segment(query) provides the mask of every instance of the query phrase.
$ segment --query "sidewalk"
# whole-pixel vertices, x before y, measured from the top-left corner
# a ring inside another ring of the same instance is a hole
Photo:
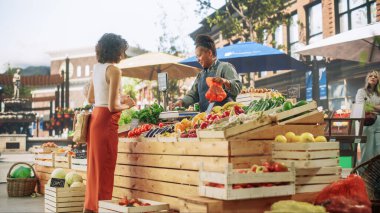
[[[5,183],[1,183],[0,186],[0,212],[17,212],[21,213],[25,212],[30,213],[40,213],[44,212],[44,197],[42,196],[34,198],[30,197],[8,197],[7,192],[7,184]]]

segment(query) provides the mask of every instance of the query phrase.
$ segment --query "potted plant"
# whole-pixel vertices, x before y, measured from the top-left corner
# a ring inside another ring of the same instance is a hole
[[[59,118],[57,119],[62,118],[63,113],[62,108],[58,107],[56,109],[56,117]]]

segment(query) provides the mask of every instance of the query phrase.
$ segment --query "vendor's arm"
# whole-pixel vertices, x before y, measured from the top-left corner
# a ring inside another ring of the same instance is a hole
[[[224,71],[223,77],[224,79],[223,83],[225,87],[225,88],[231,95],[235,96],[239,95],[242,88],[242,84],[240,80],[239,76],[236,71],[233,65],[231,64],[226,64],[224,68],[223,67]]]
[[[187,107],[192,104],[199,102],[199,98],[198,87],[199,74],[198,74],[191,88],[184,97],[181,101],[182,101],[182,105],[185,107]]]

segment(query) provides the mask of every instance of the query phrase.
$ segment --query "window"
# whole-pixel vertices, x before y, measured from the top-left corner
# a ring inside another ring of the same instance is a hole
[[[275,36],[276,46],[275,48],[278,48],[278,46],[282,45],[280,46],[284,45],[283,34],[283,27],[281,24],[280,26],[276,28],[274,38]]]
[[[298,14],[296,13],[290,16],[290,22],[288,26],[288,48],[289,48],[288,50],[291,56],[296,59],[299,60],[299,54],[294,54],[294,53],[297,49],[299,46],[299,39],[298,20]]]
[[[77,66],[77,77],[81,77],[81,66]]]
[[[361,27],[376,21],[376,0],[336,0],[338,5],[336,13],[337,15],[337,33],[345,32],[352,29]]]
[[[308,44],[314,43],[314,42],[322,39],[323,38],[322,29],[323,31],[322,16],[322,6],[320,1],[316,1],[318,2],[314,3],[306,8],[307,16],[307,40]]]
[[[91,66],[87,65],[85,67],[85,76],[89,76],[90,74],[90,67]]]

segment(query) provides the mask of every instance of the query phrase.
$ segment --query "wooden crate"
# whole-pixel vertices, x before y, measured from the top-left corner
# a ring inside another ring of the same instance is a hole
[[[53,167],[55,166],[55,154],[53,153],[39,153],[35,154],[35,164],[42,166]]]
[[[277,113],[276,114],[277,121],[283,121],[291,118],[300,116],[300,115],[311,111],[315,111],[317,108],[317,104],[315,101],[311,101],[311,102],[305,105],[288,110],[283,112]]]
[[[340,179],[341,179],[341,174],[342,170],[340,166],[336,166],[332,167],[311,168],[297,169],[296,170],[296,193],[314,192],[318,192],[328,185]]]
[[[70,169],[71,167],[71,157],[70,155],[66,156],[62,153],[63,154],[57,154],[56,152],[54,159],[54,166],[58,168],[66,168]]]
[[[292,163],[294,163],[296,168],[316,168],[330,166],[339,166],[339,142],[324,142],[302,143],[279,143],[273,142],[272,153],[272,159],[279,162],[282,162],[289,166]]]
[[[269,160],[271,151],[271,141],[257,141],[253,142],[243,141],[230,141],[216,140],[207,142],[120,142],[118,149],[118,158],[115,172],[114,191],[113,197],[117,198],[121,198],[125,195],[129,197],[136,197],[164,202],[170,204],[171,208],[179,211],[179,198],[186,196],[198,196],[198,185],[199,181],[198,172],[201,162],[206,163],[206,168],[210,171],[224,171],[225,167],[228,163],[232,163],[236,168],[245,168],[249,167],[253,164],[259,164],[263,160]]]
[[[138,199],[142,202],[152,204],[149,206],[129,207],[124,206],[120,206],[117,201],[113,200],[99,201],[99,212],[103,212],[101,213],[108,212],[129,213],[140,212],[157,212],[165,210],[169,210],[169,204],[150,200],[142,199]]]
[[[46,185],[49,179],[50,179],[52,171],[56,168],[43,166],[38,165],[34,165],[34,168],[37,174],[37,176],[40,182],[39,189],[38,189],[41,194],[44,194],[45,190],[45,183]],[[86,173],[87,172],[75,171],[83,177],[84,181],[85,184],[86,182],[87,177]],[[64,169],[66,173],[67,173],[74,170],[71,169]]]
[[[238,135],[242,133],[257,129],[261,127],[265,127],[269,126],[272,122],[272,121],[269,117],[265,117],[262,122],[255,121],[251,121],[243,124],[234,126],[223,130],[202,130],[198,131],[198,136],[202,142],[203,139],[223,139],[225,140],[230,138],[233,136]]]
[[[227,200],[236,200],[256,198],[272,197],[288,195],[292,195],[295,194],[295,170],[294,166],[290,167],[288,172],[255,173],[248,173],[242,174],[233,169],[232,163],[227,165],[224,173],[204,171],[202,167],[199,173],[200,180],[199,193],[202,196],[218,199]],[[280,182],[286,183],[286,185],[266,187],[249,188],[233,189],[233,184],[278,183]],[[211,187],[206,185],[206,183],[211,183],[224,184],[224,188]]]
[[[83,211],[85,192],[85,187],[67,188],[56,188],[45,185],[45,212],[81,212]]]
[[[71,167],[69,167],[73,170],[79,171],[83,171],[86,172],[87,170],[87,159],[81,159],[71,158]]]

